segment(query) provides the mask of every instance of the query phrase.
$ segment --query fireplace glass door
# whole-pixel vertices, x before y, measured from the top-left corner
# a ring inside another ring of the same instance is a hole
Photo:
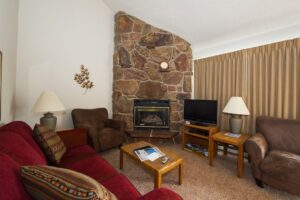
[[[158,107],[140,106],[136,106],[134,109],[134,124],[135,128],[151,128],[164,129],[168,129],[169,127],[169,107]]]

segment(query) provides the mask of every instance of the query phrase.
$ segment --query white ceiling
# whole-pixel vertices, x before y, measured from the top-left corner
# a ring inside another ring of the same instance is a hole
[[[114,12],[122,10],[151,24],[174,33],[182,37],[191,43],[194,48],[207,49],[219,45],[266,33],[300,25],[300,0],[103,0]]]

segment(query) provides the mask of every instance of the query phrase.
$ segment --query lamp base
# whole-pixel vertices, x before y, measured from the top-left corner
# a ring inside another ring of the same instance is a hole
[[[230,119],[230,129],[232,133],[239,134],[241,130],[242,124],[242,120],[241,115],[232,115]]]
[[[48,112],[46,113],[45,113],[43,117],[40,118],[40,124],[46,126],[51,129],[54,130],[56,129],[56,125],[57,119],[53,114],[53,113]]]

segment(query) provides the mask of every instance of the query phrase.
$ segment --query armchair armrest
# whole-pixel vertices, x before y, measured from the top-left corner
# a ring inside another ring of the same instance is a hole
[[[264,136],[260,133],[257,133],[254,135],[246,141],[245,146],[245,148],[249,155],[250,155],[252,172],[254,177],[258,179],[261,179],[261,172],[259,168],[260,164],[265,157],[266,154],[268,150],[268,144]]]
[[[183,198],[181,196],[174,192],[168,189],[164,188],[160,188],[151,191],[137,199],[140,200],[183,200]]]
[[[109,127],[119,130],[120,132],[124,132],[125,128],[125,122],[120,120],[108,119],[105,121],[105,126],[108,127]]]
[[[57,131],[57,133],[60,137],[68,149],[69,148],[75,147],[77,146],[86,145],[87,143],[87,129],[81,128],[79,129],[74,129],[59,131]]]

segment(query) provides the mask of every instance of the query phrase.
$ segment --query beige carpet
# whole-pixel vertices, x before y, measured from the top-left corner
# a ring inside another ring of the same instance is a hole
[[[167,174],[163,178],[162,187],[170,188],[178,193],[186,200],[213,200],[226,199],[231,200],[235,199],[264,200],[295,199],[300,199],[300,198],[267,186],[263,189],[256,186],[252,177],[249,164],[245,162],[244,178],[237,178],[236,173],[236,161],[234,156],[217,156],[214,162],[214,166],[210,167],[207,160],[194,154],[193,153],[181,150],[181,146],[178,144],[159,144],[173,151],[184,158],[184,176],[182,185],[177,185],[178,170],[174,170]],[[124,162],[124,168],[122,171],[142,194],[149,192],[153,189],[153,177],[150,172],[146,171],[125,155]],[[119,169],[119,149],[112,149],[101,154],[103,157],[117,169]]]

